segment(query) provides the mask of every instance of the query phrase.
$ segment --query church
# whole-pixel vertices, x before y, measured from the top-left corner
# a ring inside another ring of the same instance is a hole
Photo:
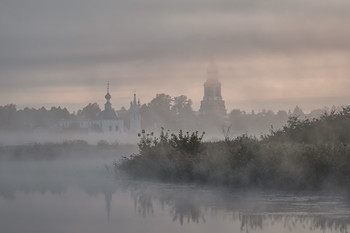
[[[60,128],[64,130],[74,130],[92,132],[97,132],[111,134],[121,134],[129,132],[136,133],[141,132],[141,119],[139,110],[140,106],[140,102],[136,100],[136,94],[134,94],[134,98],[130,105],[129,113],[126,109],[127,114],[122,114],[122,117],[119,116],[116,111],[112,108],[111,99],[111,95],[109,92],[109,82],[107,85],[107,92],[105,96],[106,102],[104,106],[104,110],[102,111],[96,116],[92,118],[80,117],[74,118],[76,119],[62,120],[59,124]],[[129,117],[129,119],[125,118]]]
[[[74,130],[82,132],[98,132],[106,134],[119,134],[121,135],[129,132],[134,134],[141,132],[142,128],[141,129],[140,100],[137,101],[136,94],[134,94],[133,99],[130,103],[130,107],[128,110],[123,107],[117,111],[112,108],[111,99],[112,97],[109,91],[109,82],[107,85],[107,92],[105,96],[106,101],[104,105],[104,109],[95,116],[88,117],[79,115],[74,117],[73,119],[65,119],[59,122],[59,128],[65,130]],[[220,121],[226,119],[227,117],[225,102],[222,97],[221,92],[221,84],[219,80],[219,73],[215,64],[212,61],[207,68],[206,76],[206,80],[204,84],[204,93],[197,116],[203,117],[199,119],[210,120],[216,119]]]
[[[222,117],[224,117],[226,114],[225,102],[222,98],[221,93],[221,84],[218,79],[218,72],[217,68],[213,62],[208,66],[207,73],[207,79],[205,83],[204,84],[204,95],[200,105],[199,114],[203,116]]]

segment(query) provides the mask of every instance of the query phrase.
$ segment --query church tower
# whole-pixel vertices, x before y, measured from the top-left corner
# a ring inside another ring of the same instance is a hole
[[[104,110],[100,112],[97,119],[94,123],[99,127],[102,132],[107,133],[122,133],[124,130],[124,124],[123,120],[120,120],[112,107],[111,102],[110,103],[111,96],[109,92],[109,81],[107,84],[107,92],[105,96],[106,101]]]
[[[140,101],[137,102],[136,99],[136,94],[134,94],[134,98],[130,105],[130,131],[135,132],[141,132],[141,119],[139,110],[140,106]]]
[[[112,109],[110,101],[111,97],[110,93],[109,92],[109,81],[107,84],[107,94],[105,95],[106,103],[105,102],[105,107],[104,111],[111,111]]]
[[[205,83],[204,84],[204,96],[202,101],[201,102],[200,110],[199,111],[201,115],[208,115],[222,117],[226,114],[226,110],[224,100],[222,99],[221,92],[221,84],[218,79],[218,72],[217,68],[213,62],[210,62],[212,63],[208,66],[207,73],[207,79]]]

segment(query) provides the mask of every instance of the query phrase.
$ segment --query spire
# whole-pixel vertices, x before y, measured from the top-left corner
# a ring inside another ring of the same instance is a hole
[[[105,110],[111,110],[111,106],[110,102],[111,96],[109,93],[109,82],[107,82],[107,94],[105,96],[106,102],[105,106]]]
[[[133,103],[135,106],[137,102],[136,99],[136,93],[134,93],[134,98]]]
[[[109,104],[109,102],[110,98],[111,100],[111,95],[109,93],[109,81],[107,84],[107,94],[105,96],[106,99]]]
[[[130,104],[131,104],[130,109],[130,130],[133,132],[140,132],[141,130],[141,123],[139,109],[140,105],[140,101],[138,102],[137,103],[136,93],[134,93],[134,97]]]

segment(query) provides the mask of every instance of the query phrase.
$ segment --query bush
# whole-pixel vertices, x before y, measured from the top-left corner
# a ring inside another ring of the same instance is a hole
[[[194,164],[199,162],[198,154],[199,154],[204,134],[199,135],[198,131],[190,133],[186,131],[185,135],[181,129],[178,134],[170,134],[162,128],[159,138],[152,133],[146,133],[143,129],[139,136],[141,141],[138,143],[139,149],[139,155],[132,155],[130,158],[124,157],[122,162],[119,167],[135,177],[156,178],[163,180],[189,180],[193,179],[193,170]]]
[[[162,129],[160,136],[156,137],[152,134],[141,133],[139,147],[140,153],[124,159],[119,166],[128,173],[136,177],[153,178],[169,181],[194,181],[213,184],[227,185],[237,187],[252,187],[298,189],[319,189],[325,187],[348,187],[350,183],[350,137],[350,109],[349,107],[338,113],[324,114],[320,119],[306,120],[301,120],[295,117],[290,118],[287,125],[282,129],[264,136],[261,140],[244,134],[234,139],[228,139],[217,142],[202,142],[204,133],[200,135],[196,132],[191,133],[180,130],[178,134],[172,134]]]

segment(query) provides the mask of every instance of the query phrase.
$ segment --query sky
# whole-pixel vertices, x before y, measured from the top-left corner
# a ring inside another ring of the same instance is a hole
[[[203,94],[203,84],[206,79],[206,69],[211,60],[215,60],[222,86],[222,95],[229,113],[232,109],[252,110],[273,109],[291,110],[297,105],[307,112],[312,109],[350,104],[350,98],[350,1],[346,0],[214,0],[59,0],[1,0],[0,5],[0,106],[12,103],[19,107],[63,106],[72,111],[82,108],[91,102],[97,102],[102,108],[105,101],[106,83],[110,81],[113,108],[128,107],[135,92],[142,103],[148,103],[158,93],[165,93],[174,96],[185,95],[193,101],[193,109],[198,110]]]

